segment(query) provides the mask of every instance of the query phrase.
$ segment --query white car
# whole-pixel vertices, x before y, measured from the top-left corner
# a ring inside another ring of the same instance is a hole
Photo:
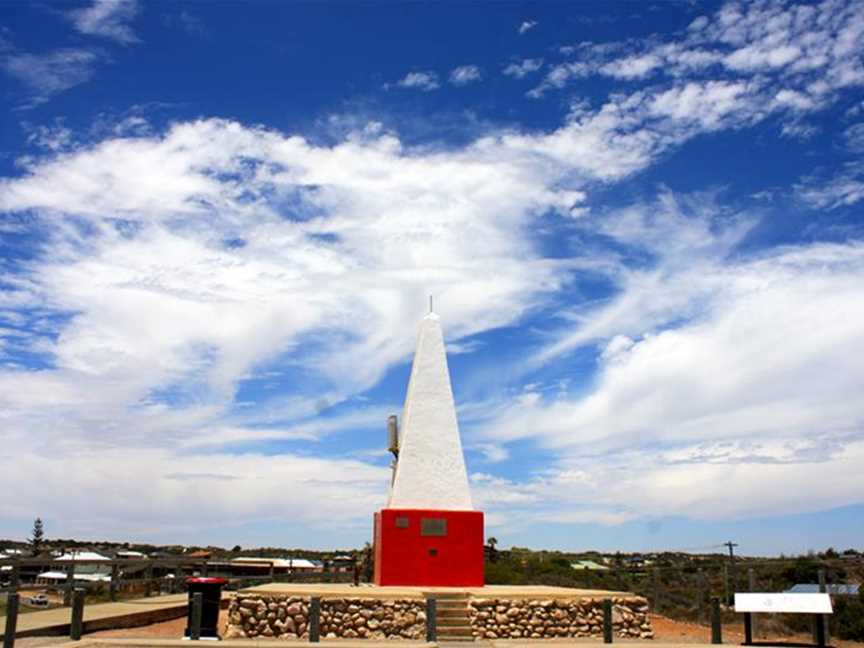
[[[49,600],[45,594],[38,594],[33,596],[29,597],[28,604],[34,607],[49,607]]]

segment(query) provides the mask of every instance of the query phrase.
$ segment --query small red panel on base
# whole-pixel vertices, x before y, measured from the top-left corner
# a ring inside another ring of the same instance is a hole
[[[375,584],[380,585],[479,587],[484,585],[484,521],[482,511],[468,511],[404,509],[382,509],[375,517]]]

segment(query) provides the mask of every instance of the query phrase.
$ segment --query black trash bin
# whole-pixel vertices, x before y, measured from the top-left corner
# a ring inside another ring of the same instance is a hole
[[[188,588],[188,602],[187,626],[184,634],[186,638],[191,636],[193,609],[193,595],[200,592],[202,596],[202,613],[200,638],[219,639],[218,623],[221,600],[221,592],[223,585],[227,584],[228,580],[224,578],[200,577],[193,577],[186,580]]]

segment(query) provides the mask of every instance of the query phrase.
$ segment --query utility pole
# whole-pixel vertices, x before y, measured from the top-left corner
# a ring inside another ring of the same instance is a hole
[[[738,546],[738,544],[731,541],[728,541],[722,544],[728,548],[729,552],[729,570],[727,573],[726,591],[727,595],[727,605],[734,605],[734,592],[737,582],[735,567],[735,563],[734,548]],[[731,580],[732,585],[730,588],[729,580]]]
[[[740,546],[738,544],[731,541],[727,541],[726,543],[723,543],[723,545],[728,547],[729,551],[730,560],[734,561],[734,547]]]

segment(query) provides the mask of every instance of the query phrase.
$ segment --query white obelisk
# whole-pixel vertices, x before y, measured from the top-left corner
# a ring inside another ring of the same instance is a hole
[[[446,353],[440,319],[433,311],[422,320],[400,427],[399,454],[396,471],[387,507],[400,509],[473,510],[447,363]]]

